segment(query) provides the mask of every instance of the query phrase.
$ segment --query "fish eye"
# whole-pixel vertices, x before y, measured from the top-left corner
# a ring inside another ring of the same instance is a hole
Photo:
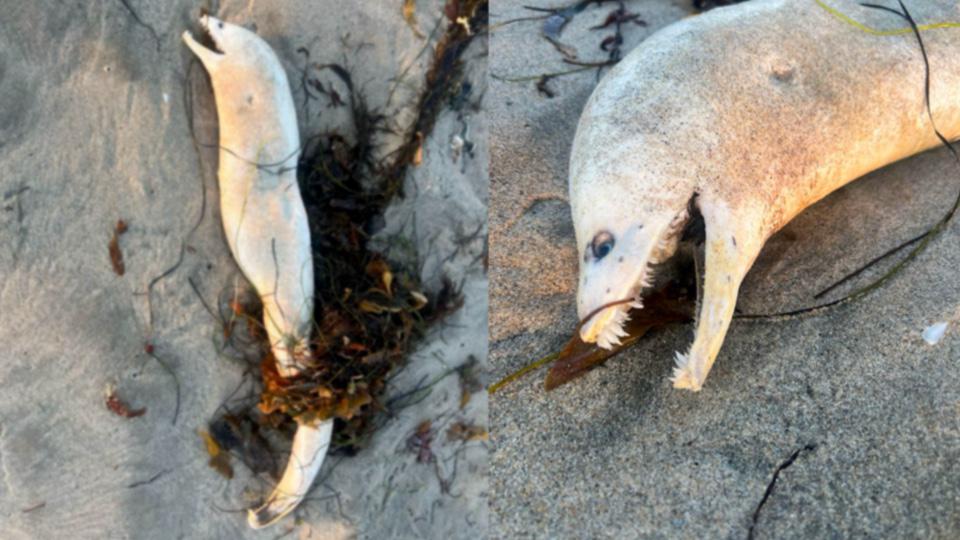
[[[596,260],[601,260],[611,252],[615,243],[614,237],[608,232],[604,231],[597,234],[593,239],[591,243],[591,249]]]

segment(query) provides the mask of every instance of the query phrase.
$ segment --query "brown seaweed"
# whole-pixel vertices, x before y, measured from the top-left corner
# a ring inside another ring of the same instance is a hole
[[[674,281],[644,297],[644,309],[633,309],[624,329],[628,334],[616,348],[610,350],[602,349],[595,344],[582,342],[577,331],[564,347],[550,369],[544,383],[545,389],[549,391],[580,377],[622,351],[631,346],[647,334],[650,330],[676,323],[692,321],[693,303],[686,296],[685,291]]]
[[[108,249],[112,267],[114,272],[119,276],[125,275],[125,266],[122,252],[119,245],[119,237],[127,231],[127,225],[123,219],[117,221],[110,242],[109,240]]]
[[[116,415],[125,418],[134,418],[142,416],[147,412],[146,408],[133,409],[124,401],[118,396],[114,388],[112,387],[108,387],[105,404],[108,410],[109,410]]]

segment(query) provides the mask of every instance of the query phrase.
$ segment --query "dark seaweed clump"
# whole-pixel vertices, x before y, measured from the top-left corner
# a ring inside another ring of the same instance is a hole
[[[693,0],[693,7],[700,11],[706,11],[716,7],[720,7],[740,3],[747,0]]]
[[[308,420],[335,417],[341,425],[336,430],[341,443],[353,447],[369,429],[374,415],[385,410],[379,400],[389,374],[400,366],[429,326],[459,306],[460,296],[449,282],[436,295],[425,291],[419,279],[416,253],[409,253],[404,261],[391,260],[370,247],[370,238],[381,226],[383,210],[401,192],[402,174],[391,174],[393,163],[382,163],[373,158],[380,136],[388,131],[385,116],[368,108],[363,98],[357,93],[346,70],[331,67],[347,87],[354,129],[351,139],[336,133],[315,137],[306,148],[297,170],[310,223],[315,259],[315,288],[317,293],[312,346],[313,364],[298,377],[287,381],[278,377],[271,357],[262,363],[264,386],[259,407],[262,413],[277,413]]]

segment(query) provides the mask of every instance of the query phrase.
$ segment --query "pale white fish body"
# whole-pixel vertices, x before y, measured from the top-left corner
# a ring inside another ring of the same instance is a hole
[[[202,47],[185,34],[188,46],[200,57],[211,77],[219,121],[219,168],[220,204],[225,237],[239,267],[261,297],[264,308],[264,322],[281,375],[290,376],[297,372],[297,357],[305,353],[312,318],[314,281],[309,227],[296,176],[296,168],[300,153],[300,139],[290,87],[280,62],[267,43],[247,29],[205,16],[200,21],[224,54]]]
[[[297,181],[296,170],[300,152],[300,142],[292,96],[286,75],[276,55],[267,43],[250,30],[204,15],[200,21],[219,51],[201,45],[186,31],[183,40],[200,59],[210,75],[218,113],[220,145],[218,172],[223,225],[228,244],[241,270],[258,292],[264,307],[264,323],[280,375],[287,377],[296,375],[300,368],[299,360],[307,355],[313,312],[314,278],[309,225]],[[249,524],[258,529],[274,522],[294,509],[304,497],[323,462],[332,434],[332,419],[315,425],[299,424],[290,459],[280,483],[262,508],[250,511]]]
[[[687,354],[678,354],[673,385],[699,391],[720,349],[734,312],[739,286],[767,239],[805,208],[866,173],[940,144],[924,108],[924,63],[914,35],[878,36],[857,30],[812,2],[754,0],[680,21],[656,33],[631,52],[601,80],[584,108],[573,144],[570,163],[570,197],[580,263],[578,310],[581,319],[607,303],[639,295],[651,279],[651,267],[673,253],[692,204],[704,217],[706,267],[693,344]],[[923,32],[931,70],[931,107],[936,126],[950,140],[960,135],[960,33],[951,28]],[[628,306],[604,308],[582,327],[581,338],[609,349],[619,342]],[[938,0],[910,5],[918,24],[960,19],[960,9],[952,1]],[[893,15],[847,2],[840,7],[870,27],[907,28],[907,22]]]

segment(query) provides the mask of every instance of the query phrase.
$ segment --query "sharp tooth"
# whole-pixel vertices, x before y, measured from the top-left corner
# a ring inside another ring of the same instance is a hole
[[[604,328],[602,335],[603,343],[602,347],[608,349],[621,345],[621,341],[620,336],[623,336],[620,320],[621,313],[617,313],[613,320]]]
[[[685,366],[688,362],[688,358],[686,354],[680,353],[678,350],[675,354],[675,364],[677,368],[681,368]]]

